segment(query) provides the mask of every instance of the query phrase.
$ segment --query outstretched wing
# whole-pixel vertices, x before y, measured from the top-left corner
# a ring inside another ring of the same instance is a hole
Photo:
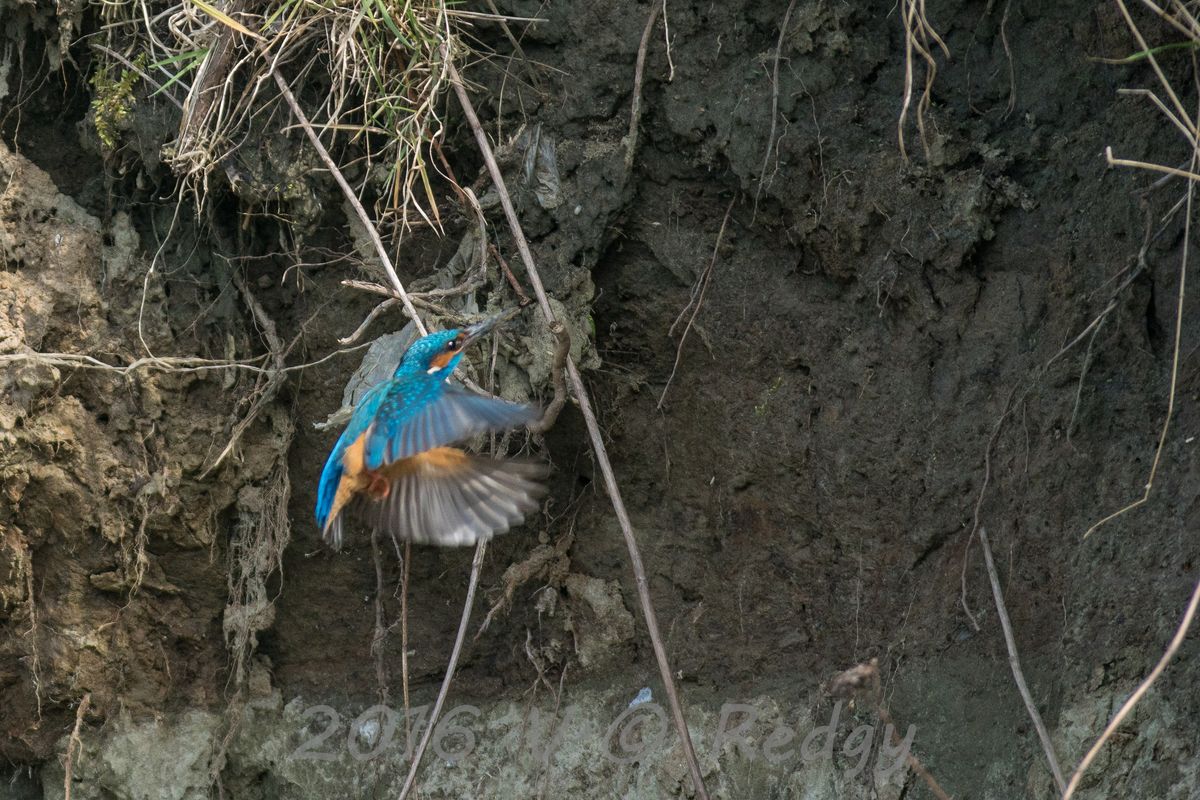
[[[546,465],[520,460],[499,460],[468,454],[456,448],[439,447],[387,466],[381,473],[389,481],[385,496],[373,498],[369,492],[361,493],[355,507],[369,524],[400,539],[446,546],[468,545],[504,532],[538,508],[545,488],[541,481],[548,472]]]
[[[541,413],[535,406],[519,404],[474,394],[456,386],[436,386],[437,393],[429,397],[417,396],[405,391],[408,387],[398,386],[380,406],[367,433],[365,467],[370,470],[377,470],[384,466],[442,446],[460,442],[480,433],[520,426],[537,419]]]

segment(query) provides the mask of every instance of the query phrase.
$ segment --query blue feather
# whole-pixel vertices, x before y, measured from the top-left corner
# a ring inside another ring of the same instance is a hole
[[[405,352],[393,375],[393,379],[398,379],[427,373],[431,362],[434,356],[444,351],[447,344],[462,332],[458,328],[430,334],[413,343]],[[451,374],[461,358],[461,353],[454,358],[448,369],[443,371],[443,377]]]
[[[368,431],[365,452],[366,467],[372,470],[434,448],[463,441],[479,433],[522,425],[538,418],[537,408],[473,394],[461,388],[438,381],[422,380],[427,376],[417,376],[408,380],[395,382],[380,405],[375,422]]]

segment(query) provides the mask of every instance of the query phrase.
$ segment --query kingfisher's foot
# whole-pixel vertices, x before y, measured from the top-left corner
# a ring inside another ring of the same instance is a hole
[[[370,475],[370,482],[367,488],[367,492],[374,500],[378,501],[386,498],[390,493],[390,483],[381,475],[377,473]]]

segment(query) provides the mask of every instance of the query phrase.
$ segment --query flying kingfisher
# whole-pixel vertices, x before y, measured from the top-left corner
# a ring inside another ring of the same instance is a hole
[[[448,382],[467,346],[512,315],[502,314],[462,329],[442,331],[425,336],[410,346],[390,379],[381,382],[364,395],[325,463],[318,489],[316,521],[327,544],[341,548],[343,512],[349,504],[370,524],[400,539],[445,546],[466,545],[507,530],[537,508],[544,489],[539,480],[547,473],[544,465],[516,460],[498,460],[468,453],[451,445],[480,433],[523,425],[539,418],[538,408],[479,395]]]

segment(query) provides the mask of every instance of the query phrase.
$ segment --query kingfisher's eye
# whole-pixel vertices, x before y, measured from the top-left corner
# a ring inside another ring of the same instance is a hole
[[[446,349],[448,352],[452,352],[458,349],[459,344],[457,339],[454,339],[447,342]]]

